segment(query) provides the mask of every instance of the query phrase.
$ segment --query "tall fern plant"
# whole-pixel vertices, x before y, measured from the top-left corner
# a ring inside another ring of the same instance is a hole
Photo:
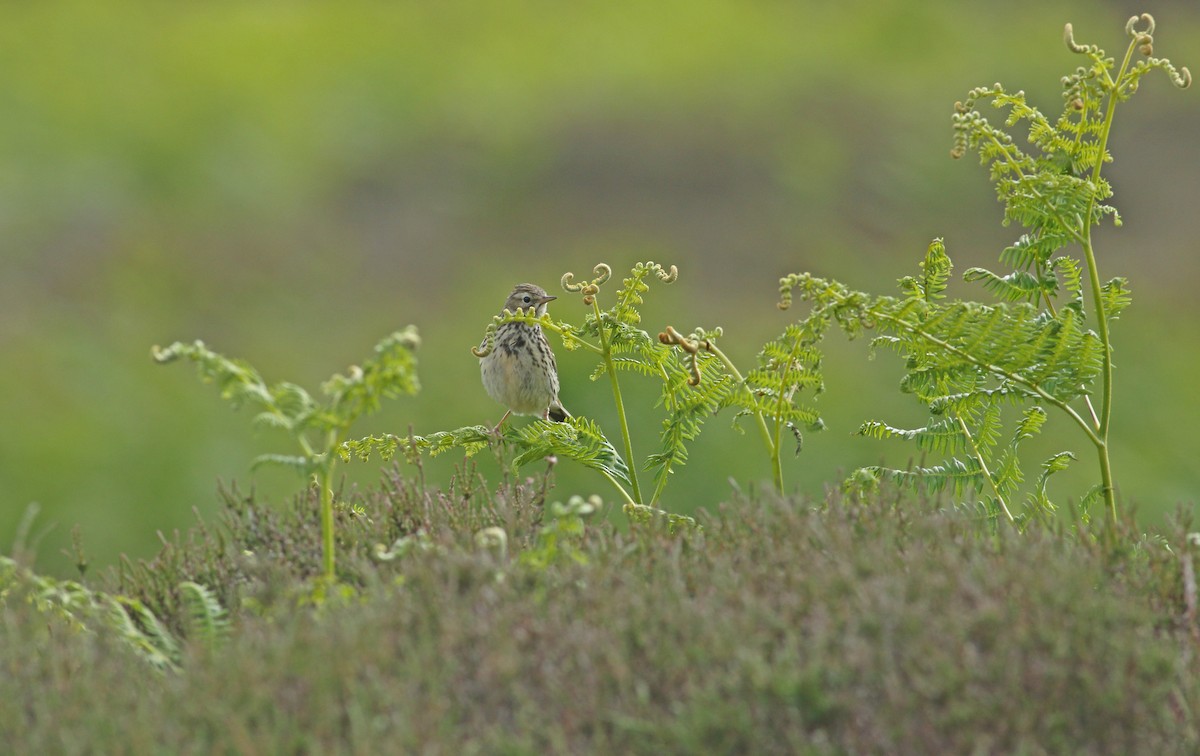
[[[414,352],[420,342],[416,329],[411,326],[386,337],[376,345],[373,355],[360,365],[351,366],[346,374],[335,374],[321,386],[324,401],[291,381],[267,384],[256,370],[246,362],[226,357],[209,349],[202,341],[176,342],[165,348],[154,347],[151,354],[159,365],[185,359],[195,363],[203,380],[217,384],[222,397],[234,406],[249,405],[259,410],[254,419],[255,425],[283,430],[295,440],[299,453],[260,455],[253,465],[273,465],[287,467],[310,479],[318,488],[323,549],[322,571],[326,582],[335,581],[335,533],[333,493],[336,467],[341,458],[336,452],[347,439],[351,427],[361,417],[379,410],[383,399],[416,394],[419,389]]]
[[[902,389],[916,396],[931,412],[924,427],[903,429],[880,422],[864,423],[859,432],[869,437],[906,439],[946,459],[939,465],[903,470],[876,467],[859,470],[858,481],[888,480],[979,493],[992,514],[1016,521],[1052,511],[1047,481],[1076,457],[1067,450],[1044,460],[1032,486],[1024,486],[1024,508],[1017,507],[1025,477],[1018,452],[1022,442],[1038,433],[1052,410],[1077,427],[1096,452],[1100,481],[1084,496],[1085,503],[1102,499],[1110,521],[1117,517],[1115,481],[1109,452],[1113,398],[1111,324],[1130,302],[1126,278],[1103,279],[1091,231],[1107,217],[1120,224],[1102,168],[1113,159],[1107,149],[1117,107],[1133,96],[1144,74],[1161,69],[1180,89],[1190,86],[1190,72],[1153,55],[1154,20],[1145,13],[1127,22],[1128,48],[1119,64],[1094,45],[1078,45],[1068,23],[1064,36],[1067,47],[1087,62],[1063,80],[1063,113],[1052,121],[1028,103],[1022,91],[1011,92],[999,84],[974,90],[954,109],[955,158],[974,150],[988,169],[1005,209],[1005,224],[1016,222],[1026,231],[999,256],[1008,269],[1001,273],[974,267],[963,275],[995,295],[996,304],[945,300],[952,264],[939,239],[930,246],[918,275],[900,281],[901,296],[875,296],[850,290],[839,283],[799,273],[781,280],[781,307],[787,308],[795,294],[814,305],[804,324],[816,332],[835,321],[851,336],[875,330],[874,346],[896,350],[907,362]],[[999,127],[976,108],[984,102],[1008,113]],[[1021,407],[1019,418],[1006,430],[1004,406]],[[1026,148],[1009,134],[1019,123],[1027,129]]]

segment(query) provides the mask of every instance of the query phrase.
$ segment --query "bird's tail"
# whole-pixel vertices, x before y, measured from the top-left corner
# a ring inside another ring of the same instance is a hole
[[[550,405],[547,411],[547,418],[556,422],[565,422],[565,419],[571,415],[557,400]]]

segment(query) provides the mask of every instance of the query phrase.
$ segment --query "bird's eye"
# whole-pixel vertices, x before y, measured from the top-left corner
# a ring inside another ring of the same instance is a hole
[[[523,302],[527,304],[529,304],[532,300],[531,296],[527,295],[523,295]]]

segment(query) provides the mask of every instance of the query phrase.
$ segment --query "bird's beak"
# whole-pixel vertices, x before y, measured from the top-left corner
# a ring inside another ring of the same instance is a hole
[[[539,306],[549,303],[549,302],[557,299],[557,296],[548,295],[541,298],[538,302]]]

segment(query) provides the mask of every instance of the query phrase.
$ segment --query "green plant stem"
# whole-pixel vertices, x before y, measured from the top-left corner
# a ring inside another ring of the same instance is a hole
[[[780,452],[781,448],[784,411],[784,405],[789,396],[784,391],[780,391],[776,405],[773,444],[771,450],[775,479],[775,485],[778,493],[783,494],[783,484]],[[782,376],[782,385],[786,387],[795,362],[796,353],[800,346],[798,339],[794,344]]]
[[[323,558],[323,572],[325,580],[332,584],[335,579],[335,543],[333,505],[333,482],[335,462],[333,451],[337,446],[338,440],[336,432],[330,431],[329,436],[328,450],[322,463],[318,479],[320,490],[320,514],[322,530]]]
[[[637,474],[632,444],[615,365],[613,361],[611,348],[598,303],[593,300],[592,304],[596,318],[597,328],[601,342],[601,353],[610,379],[622,434],[634,503],[642,505],[643,501]]]
[[[783,493],[783,480],[780,453],[780,444],[778,436],[773,437],[761,412],[754,412],[764,443],[770,452],[774,485],[778,493]],[[731,360],[710,340],[707,346],[708,350],[719,358],[730,373],[746,391],[750,391],[746,386],[745,379]]]
[[[332,470],[326,468],[321,477],[320,484],[320,510],[322,530],[323,552],[323,571],[325,579],[332,583],[335,576],[335,550],[332,492]]]
[[[626,489],[611,475],[602,470],[600,472],[620,493],[626,502],[630,504],[637,504]]]
[[[971,453],[979,464],[982,472],[1003,510],[1011,523],[1016,520],[1009,509],[1003,496],[999,490],[989,470],[983,455],[963,419],[956,413],[955,418],[970,448]]]
[[[560,325],[552,321],[548,315],[541,318],[530,315],[519,315],[503,322],[517,322],[540,326],[548,329],[559,335],[564,341],[587,349],[602,356],[605,350],[581,338],[573,332],[569,333]]]
[[[1084,248],[1093,295],[1093,305],[1096,311],[1097,328],[1103,351],[1101,400],[1096,430],[1093,441],[1097,451],[1105,502],[1111,523],[1115,523],[1117,518],[1115,490],[1110,457],[1108,451],[1108,434],[1111,414],[1112,396],[1112,354],[1108,320],[1104,312],[1101,289],[1095,256],[1090,240],[1090,228]]]
[[[1098,334],[1103,350],[1101,398],[1095,437],[1093,442],[1096,447],[1106,508],[1108,512],[1110,524],[1115,524],[1117,517],[1115,488],[1108,445],[1113,393],[1113,368],[1111,340],[1108,321],[1103,305],[1102,287],[1091,235],[1090,221],[1082,230],[1084,238],[1081,243],[1087,265]],[[1137,43],[1137,38],[1131,41],[1115,78],[1108,78],[1106,82],[1109,88],[1108,98],[1103,126],[1099,135],[1097,159],[1092,171],[1092,183],[1098,185],[1121,87]],[[1096,203],[1096,195],[1092,193],[1084,219],[1091,219]]]

